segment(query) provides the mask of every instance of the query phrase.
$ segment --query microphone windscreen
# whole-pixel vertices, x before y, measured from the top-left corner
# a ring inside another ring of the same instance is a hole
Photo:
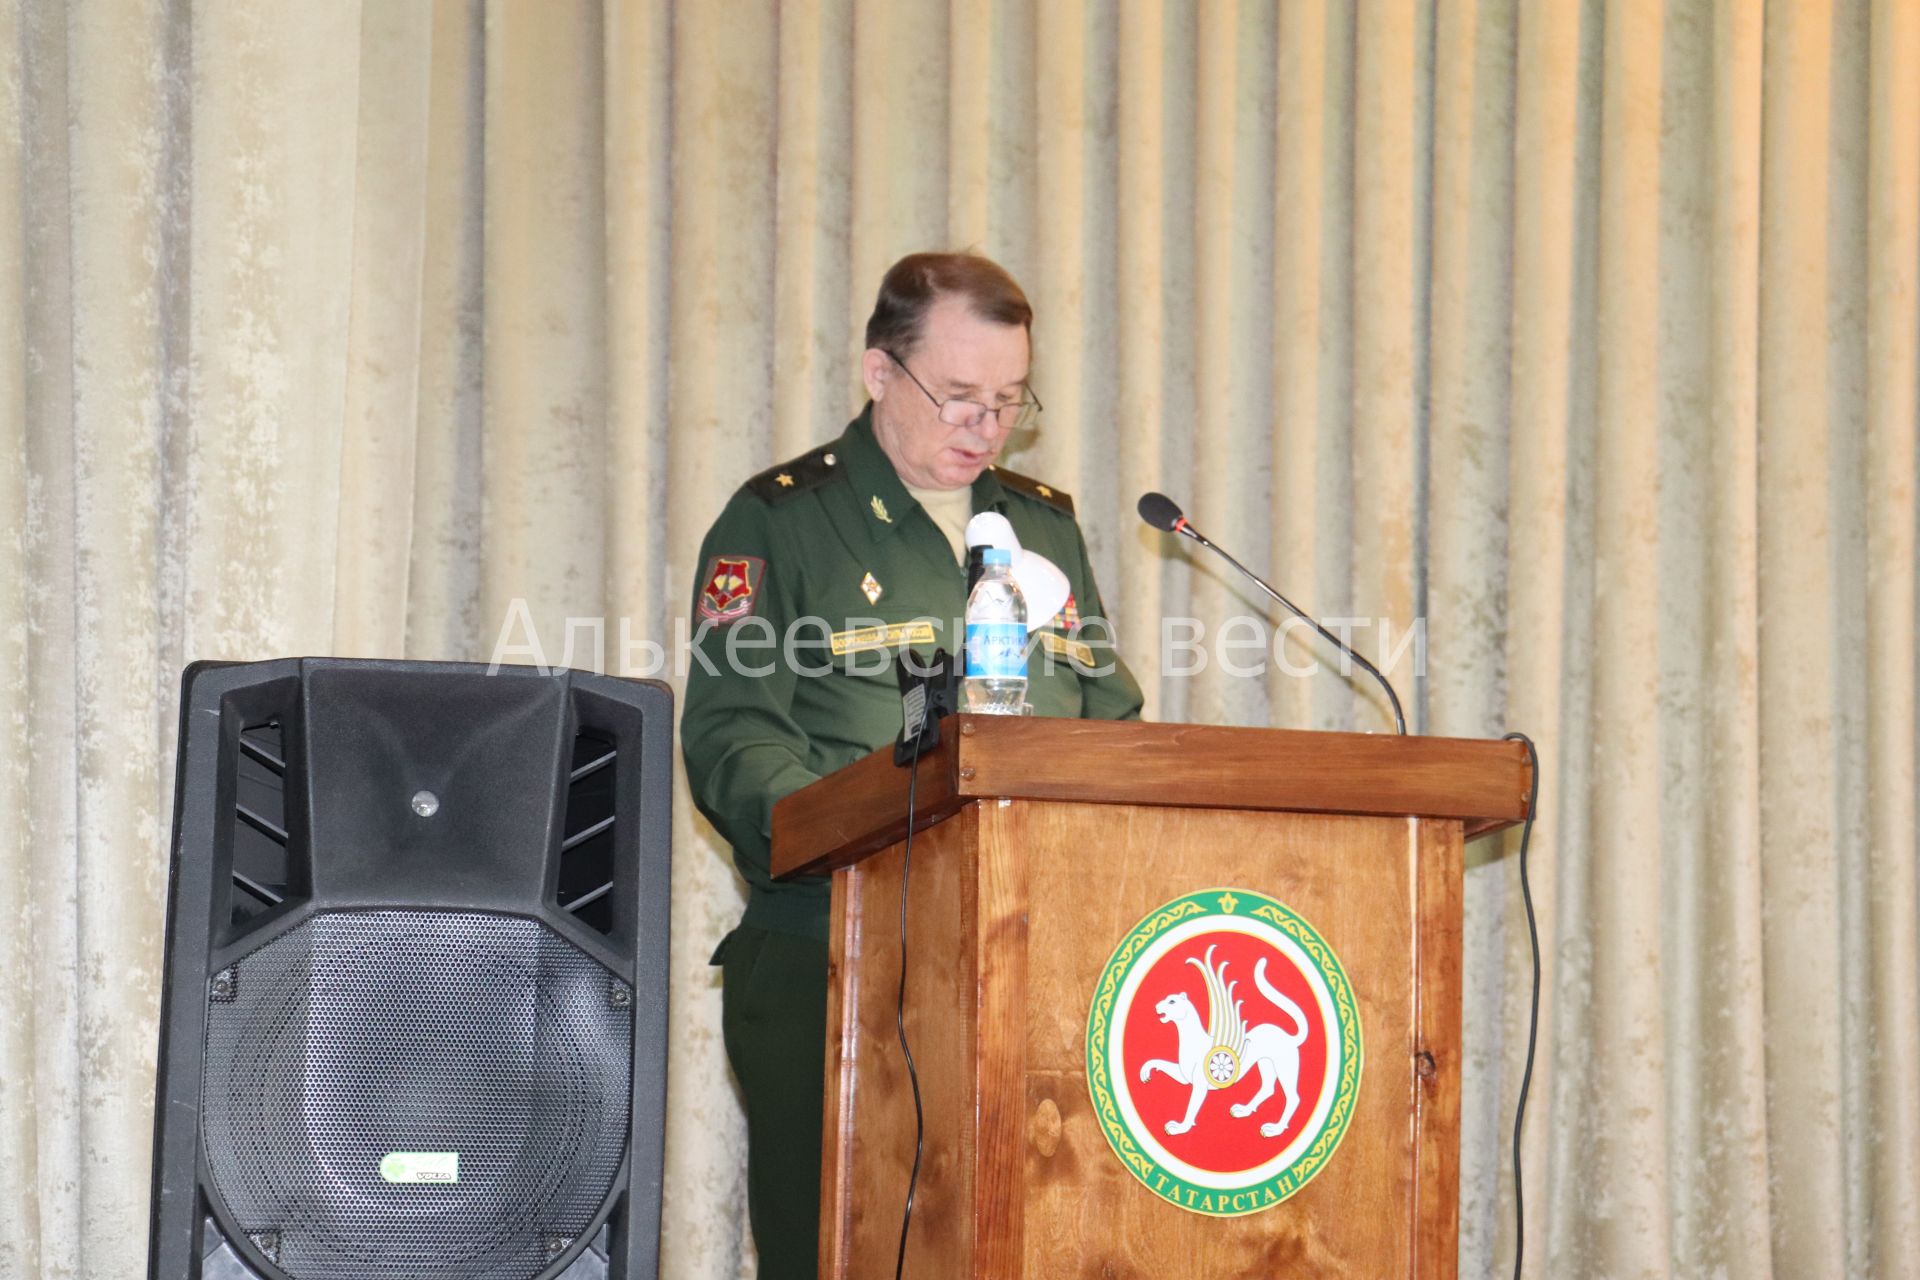
[[[1048,626],[1065,605],[1071,593],[1071,584],[1065,575],[1052,561],[1032,551],[1022,549],[1015,554],[1012,569],[1012,576],[1019,587],[1027,608],[1027,629],[1030,634]]]
[[[1179,506],[1162,493],[1150,491],[1142,495],[1137,504],[1138,513],[1145,522],[1161,531],[1174,532],[1183,515]]]
[[[964,531],[965,540],[968,547],[992,547],[1018,551],[1020,546],[1017,534],[1005,516],[997,512],[987,511],[973,514]]]

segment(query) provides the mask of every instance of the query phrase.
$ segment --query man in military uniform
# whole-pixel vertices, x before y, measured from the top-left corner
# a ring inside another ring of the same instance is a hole
[[[1036,715],[1132,719],[1141,711],[1140,688],[1089,621],[1105,617],[1071,501],[1058,489],[992,466],[1007,438],[1038,406],[1028,385],[1031,309],[1017,284],[997,265],[973,254],[917,254],[888,271],[867,327],[862,374],[871,401],[838,439],[755,476],[736,492],[704,540],[694,602],[695,649],[685,700],[681,739],[692,793],[700,810],[729,842],[751,893],[742,923],[720,944],[725,1049],[745,1097],[749,1137],[749,1207],[764,1280],[816,1275],[829,889],[824,878],[778,883],[769,878],[771,815],[777,800],[895,739],[902,719],[894,659],[901,649],[959,651],[966,582],[963,528],[972,514],[995,510],[1008,518],[1024,548],[1046,556],[1065,573],[1073,594],[1037,638],[1027,695]]]

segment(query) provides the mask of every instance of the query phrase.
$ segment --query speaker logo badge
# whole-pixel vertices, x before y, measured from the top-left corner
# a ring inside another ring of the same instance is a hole
[[[1352,988],[1337,957],[1315,928],[1284,904],[1251,890],[1215,888],[1183,896],[1150,912],[1120,941],[1098,982],[1087,1026],[1088,1085],[1101,1131],[1124,1166],[1153,1193],[1184,1210],[1215,1216],[1240,1216],[1271,1208],[1294,1194],[1326,1166],[1346,1132],[1356,1102],[1362,1066],[1361,1027]]]
[[[391,1184],[450,1184],[459,1182],[459,1152],[394,1151],[386,1154],[379,1163],[379,1173],[383,1180]]]
[[[730,622],[752,615],[755,605],[755,594],[764,572],[764,561],[756,557],[740,556],[714,556],[708,564],[698,602],[698,614],[701,619],[722,623]]]

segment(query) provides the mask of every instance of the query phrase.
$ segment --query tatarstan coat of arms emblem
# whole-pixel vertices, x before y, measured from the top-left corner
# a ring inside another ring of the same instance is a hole
[[[1339,960],[1322,936],[1298,914],[1270,897],[1245,889],[1208,889],[1167,902],[1137,923],[1115,950],[1096,987],[1087,1032],[1088,1081],[1096,1116],[1109,1144],[1127,1169],[1153,1193],[1186,1210],[1219,1216],[1243,1216],[1280,1204],[1322,1170],[1342,1140],[1357,1098],[1362,1061],[1361,1027],[1353,992]]]

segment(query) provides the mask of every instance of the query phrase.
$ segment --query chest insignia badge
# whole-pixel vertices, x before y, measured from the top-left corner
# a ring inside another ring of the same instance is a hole
[[[862,592],[868,600],[870,605],[876,604],[884,589],[871,572],[867,572],[860,585]]]
[[[876,518],[886,523],[891,523],[891,517],[882,499],[876,495],[871,498],[871,509]]]

